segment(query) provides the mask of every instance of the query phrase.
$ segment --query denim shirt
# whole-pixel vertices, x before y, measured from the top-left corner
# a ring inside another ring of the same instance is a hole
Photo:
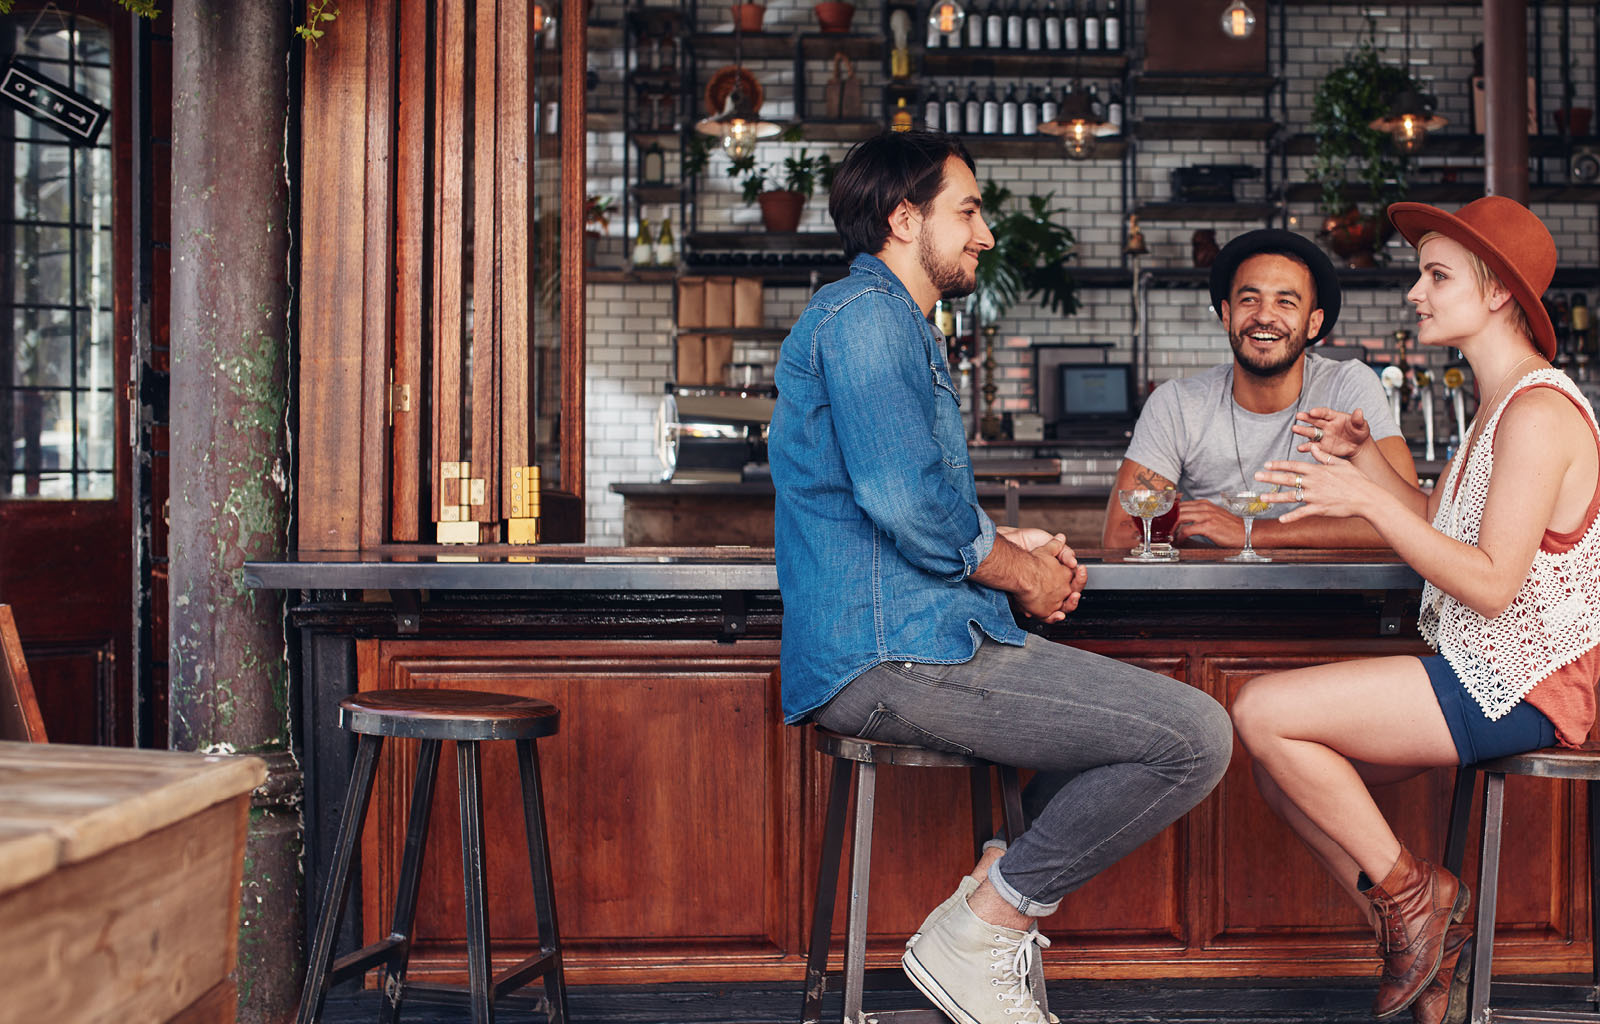
[[[1011,612],[1007,595],[969,579],[994,545],[995,525],[978,505],[956,389],[951,381],[942,341],[900,280],[880,259],[863,253],[853,261],[848,277],[819,289],[783,343],[775,373],[779,396],[769,429],[769,461],[777,494],[775,528],[777,573],[783,601],[782,694],[786,723],[800,722],[861,673],[885,661],[959,663],[972,659],[982,635],[1020,646],[1025,638]]]

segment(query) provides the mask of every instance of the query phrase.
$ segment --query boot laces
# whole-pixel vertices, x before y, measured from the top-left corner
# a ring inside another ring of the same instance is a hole
[[[1033,997],[1029,984],[1031,961],[1036,947],[1048,947],[1051,941],[1033,927],[1021,939],[1008,947],[1009,940],[999,935],[994,936],[995,941],[1001,944],[991,949],[991,984],[997,988],[996,999],[1003,1003],[1010,1002],[1003,1010],[1009,1016],[1021,1016],[1020,1024],[1050,1024]]]

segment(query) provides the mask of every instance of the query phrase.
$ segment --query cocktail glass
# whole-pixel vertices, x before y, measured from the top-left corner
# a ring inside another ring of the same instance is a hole
[[[1233,514],[1242,518],[1244,522],[1245,540],[1243,549],[1237,554],[1223,559],[1228,562],[1265,563],[1273,560],[1269,557],[1255,553],[1251,543],[1253,519],[1269,509],[1269,504],[1262,495],[1254,491],[1244,490],[1224,493],[1222,497],[1225,507]]]
[[[1170,561],[1169,557],[1151,551],[1151,524],[1153,519],[1164,514],[1172,508],[1177,499],[1177,490],[1170,488],[1163,489],[1133,488],[1118,490],[1119,504],[1125,512],[1140,519],[1143,527],[1143,545],[1139,552],[1128,556],[1129,561],[1154,562]]]
[[[1168,511],[1151,519],[1150,535],[1151,553],[1160,556],[1167,561],[1179,561],[1179,550],[1172,544],[1180,516],[1180,504],[1176,501]],[[1136,546],[1128,553],[1137,555],[1141,549]]]

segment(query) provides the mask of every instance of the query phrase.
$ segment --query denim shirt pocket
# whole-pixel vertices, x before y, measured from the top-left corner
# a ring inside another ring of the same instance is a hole
[[[943,366],[934,363],[930,365],[935,413],[935,438],[940,447],[944,463],[951,468],[962,468],[968,466],[968,451],[961,412],[959,395],[947,371]]]

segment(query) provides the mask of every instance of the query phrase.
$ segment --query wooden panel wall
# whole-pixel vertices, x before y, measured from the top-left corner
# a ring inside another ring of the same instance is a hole
[[[513,692],[551,700],[563,709],[560,735],[541,743],[561,918],[573,983],[800,979],[828,773],[803,731],[780,725],[776,641],[472,642],[366,640],[359,645],[360,687],[463,687]],[[1219,788],[1186,817],[1077,892],[1041,927],[1057,943],[1045,954],[1049,976],[1083,978],[1368,976],[1374,973],[1373,938],[1349,903],[1257,796],[1245,753],[1240,750]],[[1510,972],[1570,971],[1587,964],[1586,897],[1582,811],[1571,784],[1515,778],[1510,783],[1497,965]],[[869,928],[872,965],[895,964],[906,936],[972,865],[966,773],[885,769],[880,775]],[[1414,640],[1343,640],[1291,642],[1119,641],[1083,645],[1186,681],[1227,702],[1247,679],[1263,671],[1381,653],[1416,652]],[[516,774],[510,746],[489,752],[486,769],[494,934],[505,963],[531,949],[533,927],[515,810]],[[456,977],[463,955],[453,770],[446,769],[437,797],[414,976]],[[386,751],[366,837],[364,907],[369,940],[384,926],[398,866],[414,750]],[[1436,770],[1379,794],[1401,837],[1426,856],[1440,856],[1452,774]]]

